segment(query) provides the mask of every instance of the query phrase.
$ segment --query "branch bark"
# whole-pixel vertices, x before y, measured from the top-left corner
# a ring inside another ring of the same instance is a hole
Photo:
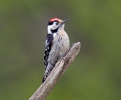
[[[66,70],[70,64],[75,58],[79,52],[80,50],[81,45],[80,42],[75,43],[73,46],[72,46],[70,50],[65,57],[62,58],[58,61],[48,77],[47,78],[44,83],[40,85],[40,86],[36,91],[29,99],[30,100],[45,100],[45,99],[49,94],[53,88],[56,84],[59,79],[63,74]]]

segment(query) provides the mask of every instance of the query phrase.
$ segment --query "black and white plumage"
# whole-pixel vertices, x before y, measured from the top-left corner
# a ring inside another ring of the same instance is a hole
[[[67,34],[64,30],[64,25],[65,27],[64,23],[68,20],[62,20],[58,18],[52,18],[48,23],[48,28],[47,26],[48,33],[46,37],[45,47],[44,58],[45,71],[44,76],[42,82],[43,83],[46,79],[52,70],[55,66],[56,62],[62,57],[64,57],[67,53],[68,52],[70,43],[69,42],[69,38]]]
[[[45,46],[44,59],[45,71],[48,64],[48,59],[49,53],[51,49],[52,45],[53,37],[51,34],[47,34]]]

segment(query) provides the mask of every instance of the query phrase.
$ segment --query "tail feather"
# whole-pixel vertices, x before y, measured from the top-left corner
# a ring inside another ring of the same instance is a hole
[[[45,80],[43,76],[42,82],[43,84]]]
[[[52,70],[54,67],[53,65],[49,64],[48,65],[45,71],[44,76],[42,80],[42,83],[44,83],[44,82],[49,75]]]

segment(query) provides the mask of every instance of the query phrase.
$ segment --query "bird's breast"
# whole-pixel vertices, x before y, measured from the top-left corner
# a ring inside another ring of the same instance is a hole
[[[55,48],[55,52],[56,52],[62,57],[63,55],[64,57],[67,52],[68,52],[70,43],[69,42],[69,38],[67,34],[66,33],[66,32],[62,33],[59,33],[54,36],[54,42],[53,43],[55,44],[52,44],[56,46],[54,46]]]

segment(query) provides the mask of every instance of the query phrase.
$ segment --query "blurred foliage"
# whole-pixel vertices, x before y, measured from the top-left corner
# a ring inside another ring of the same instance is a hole
[[[1,0],[0,3],[0,100],[27,100],[35,91],[39,86],[41,84],[41,80],[43,76],[44,70],[43,60],[44,44],[47,31],[46,30],[46,26],[49,19],[54,17],[58,17],[62,19],[69,19],[66,25],[65,29],[68,34],[70,38],[71,43],[80,41],[82,45],[80,53],[78,56],[68,69],[46,100],[121,100],[121,58],[120,60],[121,54],[121,1],[117,0],[77,0],[73,1],[66,0],[62,1],[52,0],[34,0]]]

